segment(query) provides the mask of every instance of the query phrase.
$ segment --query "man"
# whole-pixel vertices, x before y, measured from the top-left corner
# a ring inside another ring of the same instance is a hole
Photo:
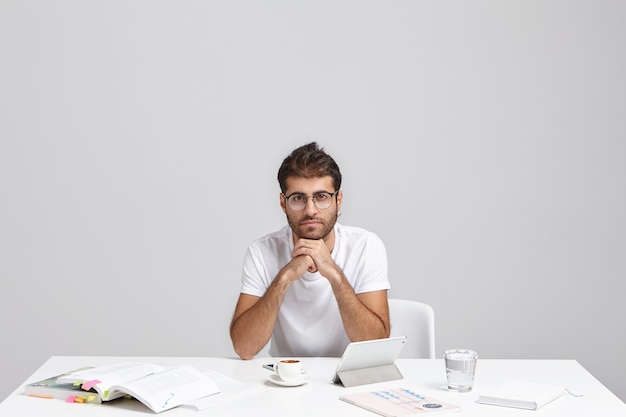
[[[253,242],[248,248],[244,261],[241,291],[231,323],[230,333],[235,351],[243,359],[250,359],[260,351],[272,337],[269,354],[276,356],[341,356],[348,343],[389,337],[390,328],[387,298],[388,283],[386,250],[381,240],[374,234],[359,228],[340,225],[337,221],[342,204],[341,175],[339,168],[333,159],[314,142],[296,149],[284,160],[278,172],[278,179],[281,190],[280,205],[287,218],[288,226]]]

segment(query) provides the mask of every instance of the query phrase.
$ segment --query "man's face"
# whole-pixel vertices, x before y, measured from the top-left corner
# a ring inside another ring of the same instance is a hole
[[[311,198],[307,198],[304,209],[297,211],[290,207],[284,196],[281,195],[281,206],[287,217],[287,220],[294,234],[300,238],[312,239],[316,240],[326,238],[333,229],[337,219],[342,200],[341,190],[337,195],[331,197],[332,201],[330,207],[323,209],[318,209]],[[289,177],[286,181],[287,188],[284,194],[288,196],[295,194],[299,194],[307,196],[311,196],[321,192],[333,193],[336,191],[333,186],[332,178],[329,175],[324,177],[312,178]]]

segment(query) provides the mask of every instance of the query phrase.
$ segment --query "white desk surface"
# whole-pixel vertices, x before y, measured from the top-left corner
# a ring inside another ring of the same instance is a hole
[[[213,370],[240,381],[262,385],[265,390],[243,399],[203,411],[179,407],[157,414],[165,417],[222,416],[232,417],[245,416],[347,416],[372,417],[378,415],[337,399],[341,393],[366,391],[384,388],[405,387],[440,400],[460,405],[463,411],[449,415],[464,416],[522,416],[526,417],[565,416],[579,416],[626,417],[626,405],[574,360],[501,360],[479,359],[477,364],[474,391],[467,393],[448,392],[445,388],[445,375],[443,359],[398,359],[396,364],[404,376],[402,380],[344,388],[330,382],[339,358],[301,358],[311,380],[301,387],[282,387],[272,384],[268,379],[271,372],[261,367],[263,363],[274,363],[277,358],[256,358],[248,361],[232,358],[192,357],[117,357],[53,356],[0,404],[0,417],[50,416],[71,417],[76,416],[101,417],[156,415],[137,401],[124,399],[101,404],[72,404],[61,400],[30,397],[24,394],[24,385],[84,366],[96,366],[130,360],[135,361],[176,365],[189,364],[200,370]],[[508,378],[563,385],[572,392],[584,396],[576,398],[568,393],[537,411],[532,411],[486,405],[475,403],[481,389],[503,382]]]

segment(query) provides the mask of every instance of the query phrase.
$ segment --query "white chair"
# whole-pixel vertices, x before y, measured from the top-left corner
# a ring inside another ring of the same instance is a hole
[[[391,328],[391,337],[398,336],[407,336],[407,342],[399,356],[401,358],[422,358],[431,359],[435,358],[435,342],[434,311],[430,305],[417,301],[401,299],[393,299],[389,298],[389,308]]]

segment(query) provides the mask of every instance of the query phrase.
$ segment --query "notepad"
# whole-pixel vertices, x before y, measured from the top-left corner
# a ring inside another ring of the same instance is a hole
[[[432,397],[426,396],[414,389],[409,389],[402,387],[396,387],[394,388],[382,389],[374,391],[358,392],[340,395],[339,399],[365,409],[386,417],[412,417],[420,415],[429,415],[453,412],[457,412],[461,410],[459,406],[455,404],[446,403]]]
[[[484,404],[509,407],[531,410],[536,410],[558,398],[566,392],[563,386],[523,381],[511,380],[487,390],[481,393],[477,402]]]

